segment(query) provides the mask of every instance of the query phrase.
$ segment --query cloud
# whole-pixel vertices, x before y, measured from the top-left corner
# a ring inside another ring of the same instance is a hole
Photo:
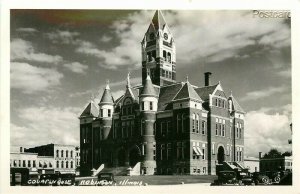
[[[291,78],[291,69],[284,69],[286,70],[282,70],[277,73],[279,75],[285,78]]]
[[[112,92],[112,96],[113,96],[115,100],[119,98],[120,97],[125,94],[125,91],[123,90],[119,90]]]
[[[274,48],[278,48],[286,46],[290,46],[290,29],[283,19],[273,20],[266,20],[258,18],[253,18],[252,12],[246,11],[170,11],[164,12],[165,18],[174,36],[177,50],[177,62],[188,64],[194,60],[201,59],[205,62],[216,62],[233,57],[239,56],[240,49],[251,46],[258,44]],[[78,48],[77,51],[103,59],[101,66],[110,69],[116,69],[120,66],[136,67],[140,65],[141,56],[140,55],[140,46],[137,41],[142,39],[145,33],[153,15],[153,11],[140,11],[132,14],[129,14],[127,18],[114,22],[110,28],[115,39],[120,40],[116,47],[110,50],[100,50],[94,45],[84,45],[87,47]]]
[[[252,156],[258,156],[258,152],[262,152],[266,153],[272,148],[278,149],[283,152],[292,150],[289,144],[288,146],[288,141],[291,137],[291,132],[289,127],[290,123],[290,120],[288,115],[276,113],[277,114],[269,114],[259,111],[252,111],[247,113],[245,119],[245,154]]]
[[[87,69],[88,69],[88,66],[86,65],[84,65],[78,62],[71,62],[73,63],[64,64],[63,66],[68,69],[75,73],[81,74],[85,74]]]
[[[37,30],[33,28],[18,28],[15,30],[19,32],[32,33],[37,32]]]
[[[25,144],[33,146],[51,143],[78,145],[79,143],[79,123],[78,116],[81,110],[79,108],[67,107],[63,108],[53,107],[36,107],[34,106],[18,110],[18,117],[22,120],[22,124],[15,124],[14,121],[11,125],[11,145],[23,145]]]
[[[11,65],[11,88],[19,89],[23,91],[21,92],[27,93],[31,93],[39,91],[45,91],[56,86],[60,85],[60,80],[63,76],[63,74],[59,73],[57,70],[48,68],[38,67],[33,66],[27,63],[12,62]]]
[[[11,60],[24,60],[49,63],[57,64],[57,63],[62,61],[63,60],[61,56],[57,55],[51,55],[43,53],[37,53],[30,42],[22,39],[16,38],[18,39],[13,39],[11,43]]]
[[[53,42],[51,43],[70,44],[78,44],[81,40],[78,39],[78,36],[81,34],[78,32],[73,32],[67,31],[55,30],[57,31],[53,32],[46,33],[46,36]]]
[[[255,100],[267,97],[277,93],[281,93],[285,91],[287,88],[287,86],[281,86],[279,87],[270,87],[266,89],[260,90],[249,92],[244,96],[246,97],[242,97],[240,100],[242,101]]]
[[[112,37],[105,35],[101,37],[100,41],[103,42],[108,42],[113,39],[112,38]]]

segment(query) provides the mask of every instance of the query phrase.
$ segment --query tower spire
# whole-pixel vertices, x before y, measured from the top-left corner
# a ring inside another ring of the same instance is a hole
[[[131,87],[130,80],[130,72],[128,72],[127,77],[127,83],[126,87],[129,88]]]

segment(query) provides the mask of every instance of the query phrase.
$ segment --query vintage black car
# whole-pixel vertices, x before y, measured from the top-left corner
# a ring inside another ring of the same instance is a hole
[[[251,173],[250,173],[247,171],[238,171],[237,174],[237,180],[239,181],[239,185],[254,185],[254,181],[252,176]]]
[[[114,178],[114,174],[112,173],[99,173],[97,182],[99,183],[96,185],[101,186],[112,186],[116,184],[116,182]]]
[[[267,171],[266,170],[265,175],[269,177],[270,181],[273,183],[279,183],[281,178],[280,176],[280,172],[278,171]]]
[[[266,185],[269,184],[270,184],[270,180],[268,176],[264,173],[258,172],[253,172],[252,175],[252,177],[254,181],[255,185],[262,184]]]
[[[215,181],[213,185],[238,185],[239,181],[237,179],[237,175],[235,171],[219,171],[218,174],[218,179],[216,180]]]

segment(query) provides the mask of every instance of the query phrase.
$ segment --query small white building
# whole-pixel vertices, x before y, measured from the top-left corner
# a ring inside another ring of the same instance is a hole
[[[252,157],[246,156],[244,158],[244,166],[249,169],[249,172],[258,172],[260,171],[259,164],[259,158]]]

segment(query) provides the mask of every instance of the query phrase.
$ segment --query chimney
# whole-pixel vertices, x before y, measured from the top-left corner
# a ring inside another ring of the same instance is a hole
[[[262,152],[259,152],[259,159],[263,158],[262,157]]]
[[[210,75],[213,73],[209,72],[206,72],[204,73],[205,77],[205,86],[209,86],[210,84]]]

